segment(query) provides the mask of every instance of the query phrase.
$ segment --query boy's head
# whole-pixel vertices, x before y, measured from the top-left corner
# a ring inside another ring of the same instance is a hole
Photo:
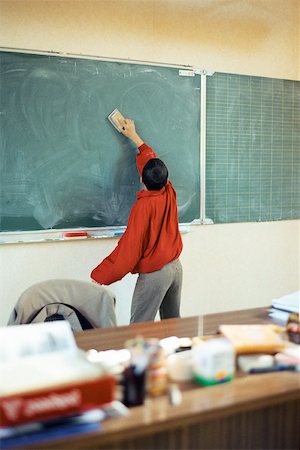
[[[148,190],[159,190],[163,188],[167,182],[168,176],[168,172],[167,168],[164,163],[160,159],[156,158],[151,158],[145,165],[142,172],[142,181]]]

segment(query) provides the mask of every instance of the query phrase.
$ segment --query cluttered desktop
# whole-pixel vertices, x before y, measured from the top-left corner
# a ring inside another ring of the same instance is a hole
[[[57,448],[61,449],[112,448],[129,449],[284,448],[299,449],[300,385],[300,334],[299,311],[278,309],[283,314],[276,316],[276,304],[269,307],[135,324],[120,327],[100,328],[74,333],[67,321],[6,327],[0,328],[1,376],[0,401],[0,436],[2,449],[35,449]]]

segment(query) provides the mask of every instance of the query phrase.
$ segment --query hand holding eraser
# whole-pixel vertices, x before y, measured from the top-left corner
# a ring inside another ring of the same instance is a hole
[[[116,129],[120,132],[122,132],[122,129],[125,118],[118,109],[115,109],[109,114],[108,119]]]

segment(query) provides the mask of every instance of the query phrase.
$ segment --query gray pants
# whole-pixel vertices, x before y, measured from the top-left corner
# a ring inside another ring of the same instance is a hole
[[[156,315],[159,310],[161,320],[180,316],[180,305],[182,282],[182,267],[179,259],[169,263],[159,270],[151,273],[141,273],[138,277],[133,295],[131,310],[131,316],[130,323],[149,321],[154,321]]]

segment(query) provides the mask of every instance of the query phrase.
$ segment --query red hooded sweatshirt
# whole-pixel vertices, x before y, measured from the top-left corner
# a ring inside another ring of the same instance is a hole
[[[159,191],[151,190],[142,190],[137,193],[137,199],[131,210],[126,230],[114,251],[99,264],[91,273],[91,278],[100,284],[108,285],[121,279],[128,273],[147,273],[159,270],[168,263],[178,258],[182,250],[182,241],[178,226],[178,215],[176,197],[176,193],[170,181]],[[144,143],[138,148],[139,152],[136,158],[137,165],[140,176],[146,163],[157,156],[148,145]]]

